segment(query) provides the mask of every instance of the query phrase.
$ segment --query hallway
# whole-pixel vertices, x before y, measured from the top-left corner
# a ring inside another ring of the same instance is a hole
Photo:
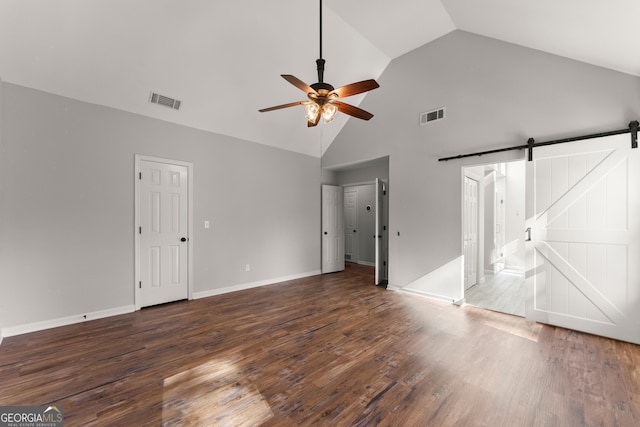
[[[525,317],[525,281],[524,276],[508,272],[503,271],[493,275],[487,275],[485,281],[476,285],[465,291],[465,300],[467,304],[481,308],[490,310]]]

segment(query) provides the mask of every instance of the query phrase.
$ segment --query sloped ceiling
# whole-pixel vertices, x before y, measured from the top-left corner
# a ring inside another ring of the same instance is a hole
[[[0,78],[10,83],[314,156],[320,156],[350,118],[341,114],[330,124],[307,129],[302,106],[260,114],[259,108],[305,99],[304,94],[281,78],[279,74],[292,74],[310,84],[316,81],[315,60],[318,56],[318,0],[0,0]],[[640,76],[639,33],[640,0],[542,0],[530,1],[492,0],[325,0],[323,56],[326,60],[325,80],[337,87],[360,80],[379,77],[392,60],[453,30],[460,29],[627,73]],[[182,100],[180,112],[147,102],[152,91]],[[358,106],[365,96],[384,96],[384,86],[370,93],[350,98],[346,101]]]

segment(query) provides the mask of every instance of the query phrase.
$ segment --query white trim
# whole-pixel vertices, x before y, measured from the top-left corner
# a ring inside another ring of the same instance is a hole
[[[321,274],[320,270],[319,270],[293,275],[253,282],[228,286],[221,288],[198,292],[194,292],[193,299],[199,299],[228,293],[243,290],[264,286],[285,282],[286,281],[304,278]]]
[[[357,264],[362,265],[373,267],[377,266],[376,265],[374,261],[374,263],[365,261],[361,261],[359,260],[358,259]]]
[[[377,181],[373,180],[371,181],[356,182],[352,183],[340,184],[343,188],[355,187],[356,186],[375,185]],[[379,180],[388,185],[388,179],[378,178]]]
[[[372,166],[371,163],[381,162],[385,159],[389,160],[391,155],[384,155],[384,156],[365,159],[349,162],[328,166],[322,168],[333,171],[339,171],[347,169],[352,170],[360,169],[360,167],[365,168]]]
[[[0,332],[0,336],[9,337],[34,332],[74,324],[133,312],[135,311],[135,307],[131,305],[110,309],[60,318],[31,323],[3,328]]]
[[[456,303],[456,300],[450,297],[434,294],[419,290],[402,288],[394,286],[388,286],[386,290],[392,290],[392,291],[415,295],[437,300],[442,301],[448,302],[454,304]]]
[[[375,185],[375,181],[365,181],[361,182],[357,182],[353,183],[341,184],[339,185],[341,186],[346,189],[346,188],[353,187],[369,185]]]
[[[140,225],[139,209],[140,187],[139,173],[141,172],[140,161],[149,161],[183,166],[187,168],[188,190],[188,274],[188,300],[194,299],[194,267],[193,262],[194,258],[193,245],[194,226],[193,217],[193,163],[189,162],[136,154],[134,154],[134,211],[135,213],[134,236],[134,302],[135,310],[140,310],[140,290],[138,284],[140,280],[140,273],[139,269],[140,261],[140,236],[137,229]]]

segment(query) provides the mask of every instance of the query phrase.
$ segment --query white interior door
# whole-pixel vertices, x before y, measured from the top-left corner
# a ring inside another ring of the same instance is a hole
[[[464,205],[463,228],[463,250],[464,256],[465,290],[477,284],[478,268],[478,192],[479,186],[477,181],[466,176],[464,178]]]
[[[343,205],[343,190],[341,186],[323,185],[322,188],[322,273],[328,273],[345,270],[344,252]]]
[[[358,198],[358,192],[356,189],[347,187],[344,191],[344,222],[345,244],[345,259],[354,262],[358,262],[359,258],[358,216],[357,208]]]
[[[381,284],[387,279],[386,248],[386,231],[384,223],[384,205],[385,185],[380,179],[376,178],[375,187],[376,185],[375,202],[375,233],[374,237],[375,241],[375,281],[376,285]]]
[[[187,166],[144,160],[139,160],[139,190],[138,194],[139,224],[138,232],[139,242],[139,307],[154,305],[188,298],[188,184],[188,171]]]
[[[527,285],[526,318],[533,320],[640,344],[640,189],[640,149],[631,149],[629,135],[618,135],[586,141],[534,148],[534,160],[527,163],[527,225],[530,229],[530,239],[527,243]]]

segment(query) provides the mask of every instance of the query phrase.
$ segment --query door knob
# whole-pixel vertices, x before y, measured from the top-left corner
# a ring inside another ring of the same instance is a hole
[[[186,242],[187,240],[187,238],[185,237],[183,237],[179,240],[182,242]]]
[[[324,234],[325,235],[327,235],[329,233],[325,231]]]
[[[355,233],[356,231],[354,228],[353,232]]]

